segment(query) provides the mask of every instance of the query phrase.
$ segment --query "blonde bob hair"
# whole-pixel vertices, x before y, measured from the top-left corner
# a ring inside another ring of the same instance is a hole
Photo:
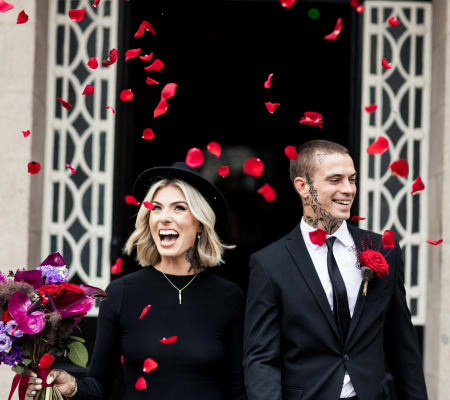
[[[223,255],[225,249],[231,249],[235,247],[234,245],[227,245],[221,242],[214,228],[216,220],[215,214],[212,208],[200,192],[189,184],[181,180],[175,179],[162,179],[152,184],[145,197],[144,201],[152,202],[157,191],[162,188],[169,185],[173,185],[179,188],[183,193],[186,199],[189,208],[194,217],[201,223],[202,231],[198,241],[197,252],[201,265],[207,267],[215,266],[224,262]],[[161,258],[151,234],[149,224],[150,210],[141,204],[136,220],[135,229],[128,239],[124,247],[125,254],[130,255],[135,247],[137,252],[137,261],[142,266],[154,265],[160,262]]]

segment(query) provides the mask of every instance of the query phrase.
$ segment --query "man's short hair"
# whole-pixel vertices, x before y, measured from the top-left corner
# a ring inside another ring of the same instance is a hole
[[[296,177],[301,177],[309,179],[314,175],[316,164],[317,166],[316,154],[322,152],[325,154],[334,154],[332,153],[346,154],[350,155],[349,150],[345,147],[337,143],[326,140],[311,140],[299,146],[297,150],[298,156],[298,160],[290,160],[290,178],[293,184]]]

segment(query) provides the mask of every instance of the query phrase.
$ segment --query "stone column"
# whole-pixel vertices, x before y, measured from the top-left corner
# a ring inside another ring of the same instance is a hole
[[[42,172],[36,175],[28,176],[27,165],[29,161],[37,161],[42,163],[44,152],[46,76],[47,54],[47,34],[48,0],[16,0],[11,2],[16,7],[0,16],[0,113],[0,146],[1,150],[0,165],[0,242],[2,246],[0,253],[0,270],[4,272],[21,267],[32,267],[38,265],[40,256],[40,236],[42,201]],[[9,367],[2,365],[0,369],[0,399],[7,399],[13,375]],[[16,25],[17,15],[23,9],[29,16],[29,21],[21,25]],[[26,130],[31,130],[31,135],[25,139],[21,133]]]
[[[431,191],[428,214],[430,238],[435,239],[443,238],[443,243],[436,247],[430,248],[428,265],[427,312],[427,318],[425,330],[425,372],[430,399],[437,400],[449,399],[450,385],[450,209],[449,205],[450,193],[450,40],[450,6],[447,0],[433,0],[432,89],[430,139],[430,163],[427,190]]]

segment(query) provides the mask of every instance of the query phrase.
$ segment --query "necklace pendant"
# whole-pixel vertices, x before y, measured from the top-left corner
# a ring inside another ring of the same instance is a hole
[[[182,299],[181,290],[178,290],[179,294],[179,303],[181,306]]]

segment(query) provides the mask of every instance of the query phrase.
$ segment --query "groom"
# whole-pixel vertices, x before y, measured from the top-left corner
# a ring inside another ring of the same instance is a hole
[[[288,235],[252,255],[250,261],[250,278],[247,301],[244,342],[244,362],[246,385],[249,400],[328,400],[348,399],[373,400],[390,399],[386,379],[386,365],[393,376],[398,400],[426,400],[427,396],[418,344],[405,297],[403,262],[399,244],[389,252],[383,248],[380,235],[346,224],[356,192],[356,171],[348,150],[339,144],[323,140],[315,140],[303,144],[298,150],[298,159],[290,163],[290,177],[303,205],[303,218]],[[382,278],[375,277],[368,283],[367,296],[362,295],[363,284],[358,259],[358,250],[363,251],[369,249],[382,252],[389,266],[389,274]],[[309,234],[319,228],[327,232],[327,241],[316,245]]]

